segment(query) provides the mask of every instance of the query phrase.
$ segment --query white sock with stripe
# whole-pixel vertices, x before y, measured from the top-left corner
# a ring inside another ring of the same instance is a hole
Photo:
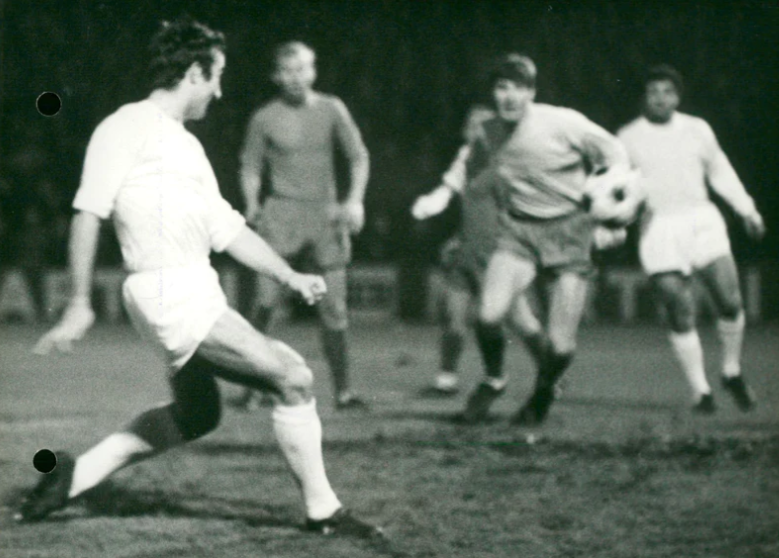
[[[735,320],[718,319],[717,328],[722,347],[722,372],[725,377],[734,377],[740,375],[741,371],[741,358],[745,325],[745,319],[744,314],[742,311]]]

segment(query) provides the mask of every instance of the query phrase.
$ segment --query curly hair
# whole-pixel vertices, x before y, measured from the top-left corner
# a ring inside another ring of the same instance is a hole
[[[152,39],[150,45],[151,61],[149,67],[149,81],[152,89],[172,89],[181,81],[187,71],[193,63],[199,64],[206,78],[211,78],[211,69],[214,62],[214,49],[224,52],[226,48],[226,41],[223,33],[214,30],[188,17],[184,17],[171,22],[163,21],[159,29]]]
[[[654,81],[670,81],[674,86],[679,96],[683,95],[684,85],[682,75],[673,67],[667,64],[659,64],[649,68],[644,77],[644,84],[645,86]]]

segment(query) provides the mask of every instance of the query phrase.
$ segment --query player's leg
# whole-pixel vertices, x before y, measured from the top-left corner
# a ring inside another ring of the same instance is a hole
[[[158,454],[178,445],[198,438],[213,430],[218,424],[221,414],[219,391],[213,375],[216,366],[195,355],[171,379],[173,401],[151,409],[139,415],[123,429],[110,435],[74,460],[67,454],[58,455],[58,467],[41,484],[21,507],[17,519],[27,521],[40,520],[55,510],[65,507],[69,501],[96,486],[117,471],[127,466]]]
[[[440,369],[434,380],[432,388],[436,394],[445,395],[453,395],[457,393],[459,385],[458,367],[469,326],[472,298],[470,291],[450,281],[445,287],[444,298],[444,319],[441,336],[440,347]]]
[[[699,335],[696,326],[696,306],[690,277],[677,272],[657,273],[651,279],[667,317],[670,328],[669,339],[674,353],[683,370],[692,391],[696,409],[704,413],[712,412],[714,407],[710,386],[706,377],[703,352]]]
[[[321,447],[322,428],[313,396],[313,376],[302,357],[282,342],[267,337],[258,332],[236,312],[228,310],[216,323],[198,350],[198,354],[219,365],[219,374],[223,379],[257,388],[265,388],[274,394],[277,402],[272,414],[274,432],[284,456],[301,490],[305,504],[307,516],[310,520],[319,520],[330,517],[342,507],[326,476]]]
[[[348,323],[347,296],[347,276],[345,268],[325,270],[323,274],[327,288],[327,293],[317,306],[321,324],[321,340],[324,354],[330,370],[337,409],[366,409],[368,405],[352,392],[350,381],[349,368],[350,364],[347,335]]]
[[[503,360],[505,349],[505,338],[503,330],[503,323],[513,307],[517,296],[520,296],[535,279],[536,271],[534,263],[508,250],[497,250],[490,258],[485,274],[476,329],[477,340],[484,362],[486,377],[469,397],[462,418],[465,422],[472,423],[481,421],[485,419],[493,402],[504,393],[506,382],[503,367]]]
[[[529,292],[517,297],[509,319],[509,323],[520,337],[527,348],[538,368],[547,356],[550,349],[550,345],[548,337],[544,330],[543,325],[536,314],[531,304],[528,296]]]
[[[277,281],[263,274],[255,274],[255,295],[250,314],[250,321],[257,330],[266,334],[271,328],[279,305],[283,299],[283,288]],[[227,403],[233,408],[244,411],[249,410],[256,395],[256,390],[250,387],[245,387],[238,395],[231,399],[227,399]]]
[[[747,411],[754,407],[755,401],[754,393],[746,384],[741,372],[741,358],[745,324],[745,320],[737,267],[731,254],[717,259],[699,271],[700,277],[711,294],[718,311],[717,329],[722,348],[722,385],[731,395],[741,410]]]
[[[552,278],[549,287],[548,333],[549,349],[540,364],[534,392],[513,419],[515,423],[529,426],[538,424],[544,421],[554,400],[556,384],[570,365],[575,351],[578,328],[585,308],[589,281],[587,276],[575,271],[564,271]]]

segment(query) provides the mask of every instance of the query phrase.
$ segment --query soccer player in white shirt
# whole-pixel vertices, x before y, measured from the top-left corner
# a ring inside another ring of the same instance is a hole
[[[69,257],[73,295],[62,319],[35,347],[40,354],[52,349],[69,350],[73,341],[82,338],[93,322],[90,295],[95,251],[101,219],[112,217],[129,275],[123,291],[125,305],[135,327],[161,350],[168,362],[173,401],[145,412],[76,459],[60,452],[56,469],[44,478],[21,505],[16,519],[34,522],[63,507],[119,469],[204,435],[217,427],[221,412],[216,377],[271,391],[277,400],[272,416],[277,441],[302,492],[309,530],[326,534],[337,532],[364,537],[380,536],[380,530],[357,519],[345,511],[327,480],[321,450],[321,426],[312,393],[312,374],[301,356],[287,346],[260,333],[228,305],[208,256],[211,250],[225,251],[248,267],[276,278],[313,304],[327,291],[322,277],[296,273],[258,236],[247,227],[243,218],[221,197],[214,174],[199,141],[184,126],[185,121],[203,119],[211,100],[221,98],[220,79],[225,66],[224,35],[190,19],[164,24],[152,41],[152,93],[143,101],[122,106],[97,127],[88,146],[81,183],[73,205],[77,212],[71,226]]]
[[[731,250],[725,222],[708,194],[707,183],[740,217],[749,235],[758,240],[765,232],[764,221],[720,146],[711,128],[703,119],[677,111],[682,92],[682,76],[670,66],[663,65],[651,68],[645,81],[644,113],[619,131],[618,136],[626,146],[633,164],[640,169],[647,197],[645,210],[642,216],[639,254],[644,271],[650,276],[668,316],[671,344],[692,389],[696,411],[709,414],[715,411],[715,405],[704,367],[704,359],[695,321],[695,306],[690,275],[696,272],[708,290],[719,312],[717,328],[723,346],[722,383],[742,411],[748,411],[755,405],[754,396],[742,378],[740,362],[745,321],[736,265]]]

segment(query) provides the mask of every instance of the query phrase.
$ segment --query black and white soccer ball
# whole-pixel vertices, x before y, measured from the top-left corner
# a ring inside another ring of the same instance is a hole
[[[584,202],[589,212],[599,224],[608,227],[619,228],[627,226],[635,220],[645,199],[645,195],[640,185],[638,170],[628,171],[609,171],[589,177],[585,189]]]

